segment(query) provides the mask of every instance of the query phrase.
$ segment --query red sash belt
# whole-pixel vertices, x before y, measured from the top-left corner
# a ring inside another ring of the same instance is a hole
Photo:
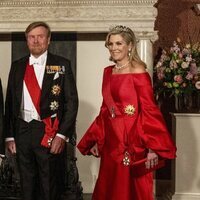
[[[52,124],[52,120],[51,117],[50,117],[43,119],[43,121],[45,125],[45,133],[43,138],[41,142],[41,145],[47,147],[48,149],[51,145],[51,143],[58,129],[59,121],[57,117],[55,119],[53,123]]]

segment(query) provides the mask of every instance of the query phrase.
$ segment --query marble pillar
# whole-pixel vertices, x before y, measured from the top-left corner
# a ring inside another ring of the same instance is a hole
[[[151,77],[153,78],[153,43],[157,38],[157,33],[155,32],[146,32],[142,31],[138,33],[137,34],[138,43],[137,44],[138,52],[142,60],[146,63],[147,67],[147,69]]]
[[[184,113],[175,113],[172,115],[173,119],[173,131],[175,135],[176,139],[177,151],[177,157],[175,163],[175,193],[172,199],[175,200],[195,200],[200,199],[200,131],[200,114]]]

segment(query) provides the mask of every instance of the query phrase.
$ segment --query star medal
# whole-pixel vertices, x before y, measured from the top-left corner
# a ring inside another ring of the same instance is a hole
[[[54,102],[51,102],[50,109],[54,111],[58,109],[59,105],[60,104],[56,101],[52,101]]]
[[[135,112],[135,107],[134,106],[129,104],[130,105],[127,105],[124,109],[124,113],[130,116],[134,114]]]
[[[61,87],[57,84],[57,85],[52,86],[52,91],[51,91],[53,95],[58,96],[59,95],[61,91]]]

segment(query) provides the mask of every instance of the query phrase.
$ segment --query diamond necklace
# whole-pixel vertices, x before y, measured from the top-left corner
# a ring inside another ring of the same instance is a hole
[[[118,70],[120,70],[127,67],[128,66],[130,62],[128,60],[128,62],[121,66],[118,66],[117,63],[114,67]]]

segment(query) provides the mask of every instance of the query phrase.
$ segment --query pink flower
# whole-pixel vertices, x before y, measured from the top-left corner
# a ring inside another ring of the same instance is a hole
[[[162,72],[158,72],[157,76],[159,80],[162,80],[164,78],[164,74]]]
[[[166,51],[163,49],[162,54],[155,68],[157,73],[157,83],[154,85],[157,90],[158,94],[165,94],[165,92],[171,92],[171,95],[175,95],[181,93],[186,94],[195,91],[193,93],[200,92],[200,62],[199,58],[200,54],[200,48],[198,42],[195,49],[193,45],[187,44],[181,44],[181,39],[177,37],[177,43],[175,40],[172,47]]]
[[[196,81],[200,80],[199,79],[198,75],[194,75],[193,79]]]
[[[177,61],[171,60],[170,63],[170,68],[173,69],[173,68],[177,68],[178,66],[176,62]]]
[[[167,53],[162,53],[160,60],[162,62],[163,62],[168,58],[166,54]]]
[[[170,52],[173,53],[179,53],[180,51],[180,49],[176,42],[174,40],[173,47],[170,48]]]
[[[160,60],[156,65],[156,68],[160,68],[163,64]]]
[[[184,82],[182,85],[183,88],[187,86],[187,83]]]
[[[186,62],[191,62],[192,60],[192,55],[188,55],[186,58]]]
[[[183,82],[183,79],[181,75],[175,75],[174,77],[174,81],[175,81],[180,84],[181,83]]]
[[[161,68],[158,68],[157,72],[157,76],[159,80],[161,80],[165,77],[164,74],[164,69],[166,68],[162,67],[159,67]]]
[[[190,64],[190,70],[191,74],[196,75],[198,73],[198,69],[196,63],[194,63],[194,62]]]
[[[190,50],[185,48],[182,50],[182,54],[185,55],[189,54],[190,52]]]
[[[180,52],[178,55],[180,59],[183,58],[183,54]]]
[[[193,74],[190,72],[188,72],[186,76],[187,81],[188,80],[192,80],[193,78]]]

